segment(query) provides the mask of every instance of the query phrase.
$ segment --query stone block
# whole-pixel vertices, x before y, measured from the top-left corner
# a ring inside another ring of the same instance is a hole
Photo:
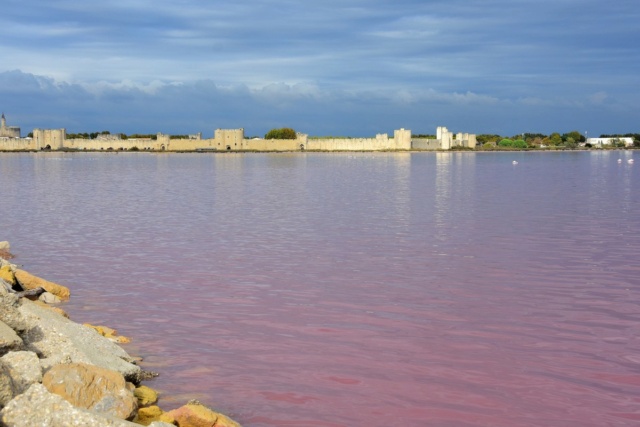
[[[6,281],[9,285],[13,286],[17,283],[16,282],[15,276],[10,266],[9,265],[5,265],[1,267],[0,268],[0,279],[2,279]]]
[[[68,300],[70,296],[70,290],[63,286],[38,277],[20,269],[16,269],[14,272],[16,279],[21,287],[26,290],[34,289],[40,287],[64,300]]]
[[[99,335],[96,331],[71,321],[48,308],[42,307],[25,299],[19,309],[30,328],[22,337],[28,350],[38,353],[40,357],[50,359],[60,359],[67,358],[72,362],[90,364],[121,373],[126,380],[137,384],[141,380],[143,373],[139,366],[132,364],[133,358],[126,353],[122,348],[108,339]]]
[[[225,427],[240,427],[240,425],[225,415],[216,412],[196,401],[192,401],[187,404],[177,409],[165,413],[163,416],[167,416],[175,420],[180,427],[202,427],[206,426]]]
[[[0,321],[0,355],[4,354],[10,351],[19,349],[23,346],[23,342],[21,338],[17,335],[15,331],[4,322]]]
[[[0,409],[6,405],[18,394],[17,389],[12,376],[10,367],[0,360]]]
[[[143,385],[139,387],[134,390],[134,395],[138,401],[138,405],[141,407],[155,404],[158,400],[158,393],[151,388]]]
[[[73,363],[64,365],[57,365],[53,367],[44,375],[42,383],[49,391],[62,397],[76,407],[87,409],[103,414],[125,419],[133,418],[136,414],[137,408],[137,400],[128,386],[123,376],[117,372],[91,365],[80,363]]]
[[[4,365],[8,367],[17,393],[20,394],[27,390],[31,385],[42,381],[42,371],[38,357],[35,353],[27,351],[14,351],[3,356],[0,360]]]
[[[18,396],[8,403],[0,412],[0,424],[7,427],[41,426],[52,427],[136,427],[136,424],[120,419],[102,415],[94,412],[75,407],[61,397],[51,393],[41,384],[33,384],[26,392]]]

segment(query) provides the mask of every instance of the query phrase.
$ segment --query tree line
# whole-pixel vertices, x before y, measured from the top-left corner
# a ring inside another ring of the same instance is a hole
[[[481,134],[476,137],[479,146],[487,144],[492,146],[520,148],[553,147],[572,148],[576,148],[579,144],[586,143],[587,138],[578,131],[573,131],[561,134],[557,132],[547,135],[539,133],[524,133],[511,136],[503,136],[495,134]],[[620,134],[606,135],[600,135],[600,138],[615,138],[632,137],[634,142],[634,147],[640,147],[640,134],[636,133],[630,133],[622,135]],[[624,143],[621,141],[616,145],[623,147]]]

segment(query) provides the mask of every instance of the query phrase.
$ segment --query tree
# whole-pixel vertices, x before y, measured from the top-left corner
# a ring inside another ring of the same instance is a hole
[[[570,137],[572,139],[574,143],[581,142],[585,142],[586,138],[579,132],[574,130],[568,133],[563,134],[562,136],[562,140],[566,142]]]
[[[550,145],[558,145],[562,144],[563,141],[562,138],[559,133],[555,132],[549,136],[548,141]]]
[[[282,128],[278,129],[272,129],[265,135],[265,139],[296,139],[297,137],[296,131],[291,128]]]

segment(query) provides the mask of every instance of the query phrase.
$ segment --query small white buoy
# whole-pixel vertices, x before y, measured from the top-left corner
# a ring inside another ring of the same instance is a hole
[[[618,163],[622,163],[622,159],[618,159],[617,162]]]
[[[515,160],[513,160],[512,163],[513,165],[517,165],[519,163]]]
[[[632,164],[634,163],[634,159],[629,159],[627,160],[628,164]]]

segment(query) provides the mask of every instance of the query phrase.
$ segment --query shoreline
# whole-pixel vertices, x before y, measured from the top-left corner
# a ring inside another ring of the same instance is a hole
[[[486,153],[505,152],[509,153],[574,152],[602,152],[633,151],[640,150],[640,147],[632,147],[598,148],[577,147],[572,149],[563,147],[553,148],[548,147],[542,148],[535,148],[517,149],[505,147],[478,148],[456,147],[448,149],[345,149],[324,150],[320,149],[290,150],[264,150],[248,149],[228,150],[206,149],[168,150],[139,150],[117,149],[106,150],[92,149],[30,149],[0,150],[0,154],[9,153],[84,153],[93,154],[97,153],[106,154],[134,153],[153,154],[211,154],[215,155],[234,154],[295,154],[318,153],[334,154],[355,153]]]
[[[0,427],[18,427],[36,425],[55,427],[71,426],[128,427],[147,425],[154,427],[187,427],[205,425],[216,427],[241,427],[237,422],[197,401],[193,400],[177,408],[165,411],[158,406],[158,393],[142,383],[159,375],[141,368],[142,358],[129,355],[119,344],[130,342],[128,338],[120,336],[110,327],[76,323],[57,304],[72,297],[69,288],[32,275],[11,261],[15,258],[8,242],[0,242]]]

